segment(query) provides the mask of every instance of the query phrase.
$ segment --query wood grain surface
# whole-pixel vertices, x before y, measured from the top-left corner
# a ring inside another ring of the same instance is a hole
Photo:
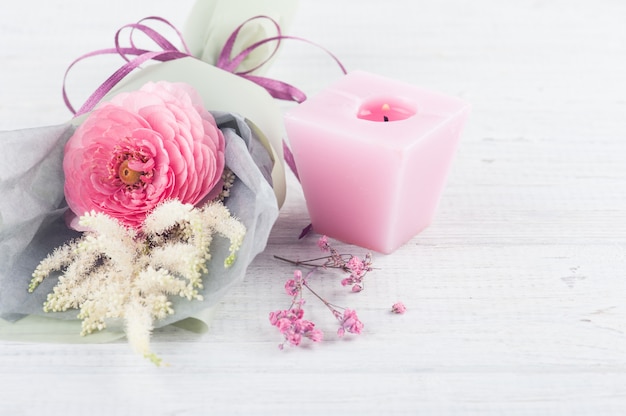
[[[288,176],[288,198],[264,251],[254,262],[244,280],[223,299],[209,333],[199,335],[171,327],[153,336],[154,348],[172,365],[158,369],[133,354],[125,342],[79,345],[0,342],[0,413],[8,415],[60,414],[75,415],[339,414],[384,415],[626,415],[626,2],[615,0],[439,1],[303,0],[290,33],[317,42],[334,52],[348,68],[366,70],[467,99],[473,106],[433,225],[393,254],[374,256],[377,270],[368,275],[365,292],[355,295],[343,291],[335,274],[320,274],[313,282],[323,295],[357,310],[366,327],[360,337],[336,338],[332,316],[310,299],[311,317],[328,333],[325,342],[305,348],[278,350],[281,335],[267,322],[268,312],[289,306],[282,286],[294,269],[273,259],[274,254],[301,259],[318,253],[314,237],[296,238],[308,220],[302,192],[293,176]],[[59,94],[66,65],[83,52],[111,46],[115,29],[149,15],[162,15],[182,28],[192,1],[6,1],[0,8],[0,129],[7,130],[62,123],[70,117]],[[317,49],[304,43],[288,42],[268,75],[291,82],[312,95],[342,75],[330,58]],[[111,71],[98,64],[86,64],[70,81],[71,92],[78,102]],[[405,315],[392,315],[388,309],[399,299],[409,308]],[[365,250],[339,245],[358,254]]]

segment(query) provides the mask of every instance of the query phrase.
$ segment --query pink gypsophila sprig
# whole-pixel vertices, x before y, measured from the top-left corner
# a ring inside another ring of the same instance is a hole
[[[336,312],[335,315],[340,322],[340,326],[338,330],[338,334],[340,337],[344,336],[345,332],[348,332],[356,334],[360,334],[363,327],[363,323],[359,319],[356,313],[356,311],[346,308],[342,314]]]
[[[269,318],[271,324],[279,329],[284,338],[284,342],[278,345],[283,350],[285,343],[288,343],[294,346],[299,346],[303,337],[309,339],[314,342],[319,342],[323,340],[323,332],[315,328],[315,324],[311,321],[303,319],[304,313],[302,307],[305,302],[302,296],[302,288],[306,283],[300,270],[294,271],[294,278],[286,281],[285,286],[285,290],[288,295],[292,296],[292,303],[289,309],[275,311],[270,313]]]
[[[278,345],[280,349],[284,348],[284,344],[288,343],[295,346],[299,346],[303,337],[311,339],[314,342],[320,342],[323,338],[323,332],[315,328],[315,324],[308,320],[303,319],[304,311],[298,304],[295,308],[271,312],[269,318],[272,325],[277,327],[286,340],[283,343]]]
[[[221,179],[224,168],[224,138],[213,117],[203,106],[201,96],[190,86],[183,83],[162,82],[145,84],[140,90],[118,94],[111,101],[100,104],[77,129],[66,145],[63,165],[65,176],[65,196],[70,209],[78,216],[94,211],[104,213],[130,227],[138,227],[149,212],[164,201],[171,199],[194,205],[218,195],[221,188]]]
[[[406,311],[406,307],[403,302],[396,302],[396,303],[392,305],[391,312],[397,314],[404,314]]]
[[[329,268],[341,270],[349,275],[340,281],[343,286],[351,286],[352,292],[359,292],[363,290],[364,286],[364,278],[367,273],[373,270],[372,263],[372,254],[368,252],[363,259],[353,254],[341,254],[328,242],[328,237],[324,235],[319,238],[317,244],[321,251],[330,253],[329,255],[302,261],[294,261],[278,256],[273,257],[293,264],[296,266],[307,266],[326,269]]]
[[[304,278],[300,270],[295,270],[292,278],[286,281],[284,287],[286,294],[292,297],[292,303],[289,309],[270,312],[270,323],[278,328],[286,340],[278,346],[282,349],[286,343],[296,346],[300,345],[302,338],[306,337],[315,342],[321,341],[323,337],[323,332],[315,328],[315,323],[302,319],[304,314],[303,307],[305,303],[303,293],[304,287],[326,306],[339,322],[337,333],[339,337],[343,337],[346,333],[360,334],[364,326],[353,309],[340,307],[329,302],[312,289],[307,279],[317,270],[331,268],[340,269],[350,275],[341,281],[342,286],[353,284],[352,292],[361,292],[363,278],[367,272],[372,270],[372,258],[369,252],[362,261],[359,257],[349,254],[339,254],[335,248],[331,246],[326,236],[322,236],[318,241],[318,246],[322,251],[331,253],[330,255],[305,261],[294,261],[277,256],[276,258],[298,266],[309,266],[313,268]]]

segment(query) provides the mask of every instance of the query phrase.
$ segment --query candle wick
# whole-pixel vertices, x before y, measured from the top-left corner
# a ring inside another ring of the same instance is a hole
[[[384,116],[383,120],[384,118],[384,122],[388,122],[389,120],[390,119],[386,116]]]

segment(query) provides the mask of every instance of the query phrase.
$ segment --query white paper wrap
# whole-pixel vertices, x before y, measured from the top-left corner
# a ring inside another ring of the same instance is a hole
[[[236,28],[248,19],[257,16],[268,16],[278,23],[283,33],[287,32],[296,12],[298,5],[298,0],[198,0],[193,6],[183,33],[185,40],[193,55],[205,62],[215,65],[222,49],[228,38]],[[233,47],[232,57],[254,43],[277,34],[274,26],[268,19],[257,19],[243,26]],[[275,44],[265,44],[254,51],[242,62],[238,69],[240,71],[247,71],[255,68],[271,56]],[[267,64],[253,72],[258,75],[262,75],[271,66]]]

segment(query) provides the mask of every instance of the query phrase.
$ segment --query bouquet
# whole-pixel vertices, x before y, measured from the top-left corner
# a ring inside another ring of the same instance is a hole
[[[236,38],[250,17],[238,16],[240,25],[232,29],[234,19],[210,20],[206,33],[202,29],[202,8],[212,8],[215,17],[223,2],[198,2],[189,26],[198,59],[187,49],[181,52],[142,21],[129,27],[147,34],[164,50],[155,52],[137,49],[131,38],[129,47],[119,47],[117,33],[115,50],[128,62],[102,85],[69,122],[53,126],[0,133],[0,191],[3,197],[0,203],[0,327],[3,338],[72,341],[85,334],[97,342],[127,336],[133,349],[159,364],[148,343],[152,329],[178,322],[189,325],[208,322],[213,307],[231,286],[242,279],[250,262],[263,249],[284,198],[285,184],[281,142],[283,135],[282,117],[273,101],[276,83],[253,74],[257,67],[273,57],[275,49],[255,58],[257,36],[265,35],[266,25],[247,33],[252,38],[243,44]],[[281,7],[283,18],[293,12],[293,2],[277,1],[264,7]],[[215,57],[216,39],[227,39],[222,55]],[[245,60],[248,67],[239,74],[235,70]],[[150,58],[162,62],[143,67]],[[230,59],[237,47],[243,52]]]

